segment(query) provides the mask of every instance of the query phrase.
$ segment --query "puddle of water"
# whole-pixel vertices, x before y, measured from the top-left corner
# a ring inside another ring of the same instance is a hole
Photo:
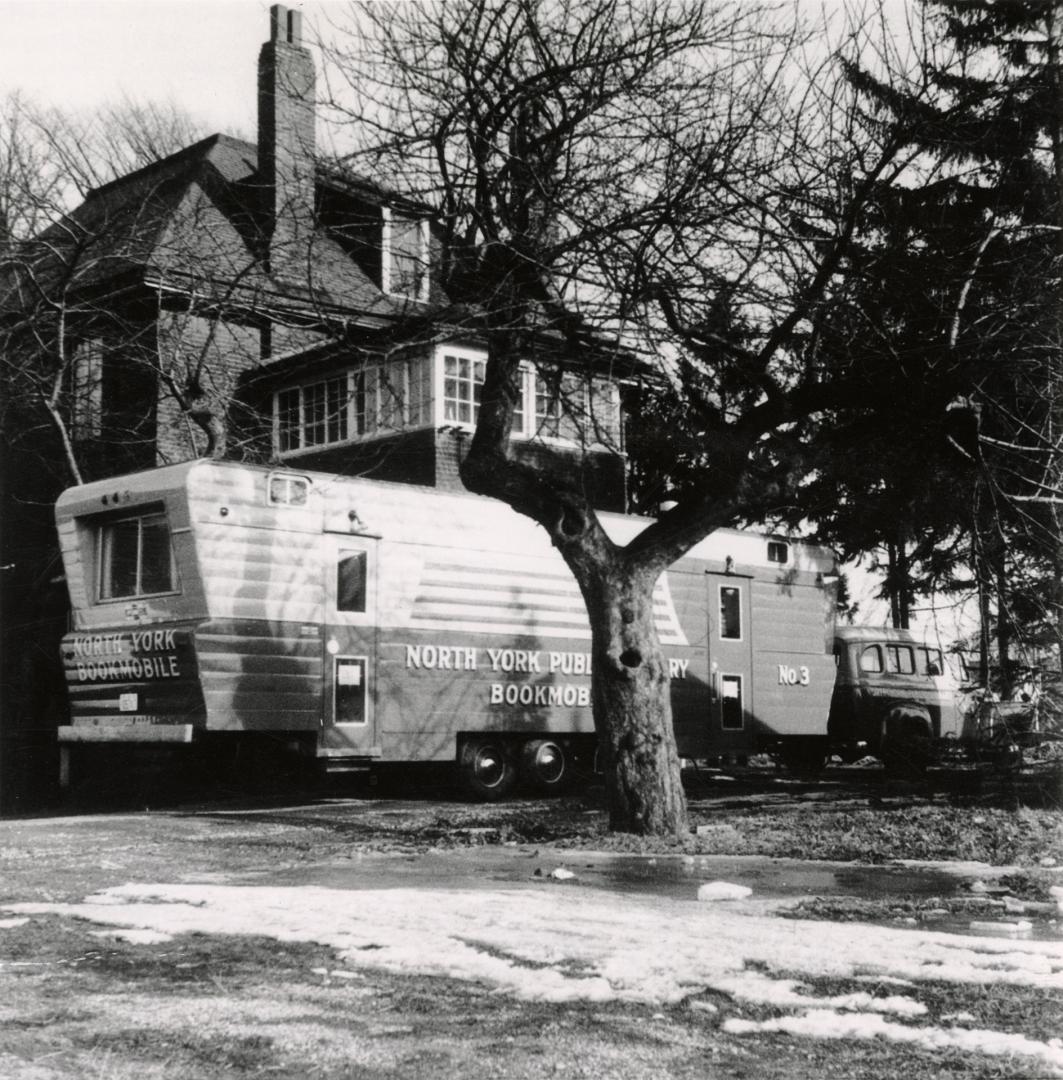
[[[618,856],[581,852],[531,852],[526,849],[491,849],[452,851],[419,855],[357,855],[348,862],[298,868],[268,875],[272,882],[311,885],[341,889],[433,888],[469,890],[507,888],[582,888],[696,903],[698,885],[714,880],[750,887],[756,900],[770,900],[844,896],[871,899],[907,896],[917,898],[956,896],[962,891],[963,879],[940,869],[888,866],[857,866],[746,857],[706,856]],[[1023,938],[1059,939],[1059,929],[1045,918],[1025,916],[1031,927],[1015,929],[1016,917],[1002,915],[1000,919],[951,912],[938,918],[921,918],[912,928],[958,933]],[[562,882],[549,876],[560,867],[575,876]]]

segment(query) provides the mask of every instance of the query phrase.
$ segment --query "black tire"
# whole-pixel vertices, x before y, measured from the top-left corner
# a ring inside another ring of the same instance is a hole
[[[467,740],[462,745],[458,760],[459,775],[463,788],[470,797],[478,801],[497,802],[511,794],[516,784],[518,774],[511,747],[504,738],[485,736]]]
[[[888,775],[906,779],[921,779],[925,774],[931,758],[931,723],[929,715],[921,710],[903,706],[892,709],[885,719],[883,736],[879,754]]]
[[[796,739],[791,742],[784,743],[779,749],[778,754],[787,770],[796,776],[811,777],[818,776],[826,765],[827,757],[827,746],[819,740],[808,741]]]
[[[568,784],[572,774],[572,763],[561,744],[551,739],[533,739],[526,742],[521,749],[520,760],[520,774],[525,783],[530,787],[541,792],[557,792],[563,790]]]

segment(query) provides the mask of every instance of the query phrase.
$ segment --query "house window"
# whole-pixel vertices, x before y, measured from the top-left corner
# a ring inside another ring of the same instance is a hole
[[[477,421],[486,365],[486,360],[465,355],[445,353],[444,358],[444,381],[443,388],[444,422],[474,425]]]
[[[384,207],[382,255],[382,288],[385,293],[419,301],[427,301],[429,293],[429,255],[430,237],[428,220],[405,215]]]
[[[171,593],[175,591],[176,574],[169,527],[164,513],[151,513],[103,523],[98,530],[98,594],[100,600],[114,600]]]
[[[428,425],[433,422],[432,365],[430,357],[418,357],[353,369],[320,381],[279,391],[274,400],[275,438],[278,452],[284,453],[345,443],[363,437]]]
[[[283,452],[345,441],[350,437],[352,393],[347,374],[339,377],[282,391],[277,394],[275,407],[278,449]]]

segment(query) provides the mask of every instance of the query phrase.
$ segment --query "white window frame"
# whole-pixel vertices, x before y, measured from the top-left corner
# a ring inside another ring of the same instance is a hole
[[[432,357],[417,355],[395,360],[384,360],[343,370],[321,378],[280,388],[273,394],[273,445],[277,453],[283,458],[330,449],[433,425],[433,412],[418,399],[417,408],[419,419],[411,423],[411,388],[416,384],[420,390],[430,383],[418,366],[432,364]],[[307,392],[312,388],[345,379],[346,404],[344,420],[345,434],[337,440],[327,439],[323,442],[307,443]],[[297,417],[293,429],[298,443],[282,450],[281,396],[291,393],[298,394]],[[401,402],[383,403],[382,378],[396,390]],[[364,414],[357,408],[359,376],[363,379]],[[364,429],[358,430],[360,418]]]
[[[392,244],[394,212],[390,207],[382,207],[381,259],[381,288],[384,293],[424,303],[428,301],[430,292],[430,226],[427,216],[417,221],[420,249],[417,257],[422,267],[414,295],[399,291],[397,282],[392,283]]]

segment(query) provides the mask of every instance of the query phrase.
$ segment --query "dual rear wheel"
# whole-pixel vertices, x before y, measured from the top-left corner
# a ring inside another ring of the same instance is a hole
[[[496,735],[485,735],[465,739],[459,752],[458,765],[461,782],[468,794],[480,801],[498,802],[512,793],[519,781],[540,792],[555,792],[562,789],[570,777],[571,761],[562,744],[552,739],[530,739],[523,741]]]

